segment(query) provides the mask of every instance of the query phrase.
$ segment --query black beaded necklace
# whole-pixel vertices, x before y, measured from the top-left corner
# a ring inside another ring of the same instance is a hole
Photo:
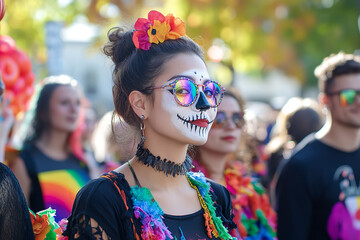
[[[137,160],[145,165],[149,166],[153,168],[158,171],[163,172],[167,175],[165,176],[171,175],[174,177],[178,175],[184,175],[193,167],[192,163],[191,158],[187,155],[184,162],[180,164],[171,161],[166,159],[162,160],[159,156],[155,157],[148,149],[144,148],[144,143],[142,140],[138,145],[136,154],[137,158]]]

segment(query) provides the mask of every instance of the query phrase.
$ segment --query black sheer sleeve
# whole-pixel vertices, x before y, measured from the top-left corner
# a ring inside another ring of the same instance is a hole
[[[116,175],[122,179],[117,178],[116,181],[119,183],[116,185],[110,180],[104,177],[99,178],[91,181],[78,192],[73,207],[71,215],[68,219],[68,225],[66,230],[63,235],[68,237],[70,239],[94,239],[98,240],[117,239],[134,239],[132,219],[133,219],[132,206],[129,206],[130,200],[130,196],[129,192],[130,188],[127,183],[123,178],[123,175],[118,174]]]
[[[215,202],[216,212],[217,216],[219,216],[222,220],[224,225],[229,231],[237,228],[237,226],[233,220],[234,216],[233,211],[231,199],[229,191],[223,186],[211,180],[208,180],[213,191],[212,193],[212,197]]]
[[[1,163],[0,164],[0,239],[12,239],[33,240],[34,236],[29,212],[24,195],[18,182],[16,178],[12,172],[8,167]]]

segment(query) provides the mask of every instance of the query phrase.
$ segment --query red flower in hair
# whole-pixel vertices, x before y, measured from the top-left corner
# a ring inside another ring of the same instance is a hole
[[[138,49],[148,50],[152,43],[158,44],[163,42],[169,39],[176,39],[181,37],[185,35],[185,23],[179,18],[175,18],[172,14],[168,14],[166,17],[161,13],[157,11],[153,10],[148,13],[148,19],[143,18],[139,18],[136,22],[134,27],[136,31],[133,34],[133,41],[135,45]]]
[[[4,0],[0,0],[0,22],[2,20],[5,14],[5,5]]]

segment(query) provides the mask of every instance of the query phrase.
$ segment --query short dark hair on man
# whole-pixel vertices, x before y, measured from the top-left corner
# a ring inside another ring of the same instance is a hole
[[[352,54],[345,54],[344,52],[340,52],[337,54],[332,54],[328,57],[326,57],[320,65],[314,71],[315,75],[318,79],[318,84],[320,92],[328,93],[330,87],[337,76],[343,75],[360,73],[360,57]]]

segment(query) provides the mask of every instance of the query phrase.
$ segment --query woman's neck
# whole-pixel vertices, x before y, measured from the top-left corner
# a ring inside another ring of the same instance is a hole
[[[221,153],[210,151],[207,149],[200,148],[199,153],[199,159],[197,159],[201,165],[202,165],[206,168],[207,172],[209,178],[216,182],[220,183],[223,181],[225,168],[228,154]]]
[[[179,164],[183,163],[185,161],[186,153],[187,155],[188,144],[177,141],[169,138],[161,137],[158,135],[152,135],[152,137],[145,140],[144,144],[144,148],[147,148],[154,156],[158,156],[162,159],[166,159]]]
[[[49,131],[44,133],[36,142],[36,146],[48,156],[56,160],[61,160],[65,159],[68,155],[69,150],[68,147],[68,143],[69,133],[63,132],[61,131],[51,130]]]
[[[134,169],[139,180],[141,185],[149,188],[153,191],[162,190],[166,190],[170,191],[175,189],[186,184],[188,185],[185,175],[178,175],[174,177],[170,175],[166,176],[166,173],[162,171],[158,171],[150,166],[146,166],[145,164],[141,162],[135,157],[131,162],[131,164]],[[174,162],[176,164],[181,164],[185,161],[187,150],[188,145],[184,143],[180,143],[171,139],[165,138],[158,138],[150,137],[145,140],[143,147],[149,150],[151,154],[156,157],[160,157],[161,160],[165,160]]]

